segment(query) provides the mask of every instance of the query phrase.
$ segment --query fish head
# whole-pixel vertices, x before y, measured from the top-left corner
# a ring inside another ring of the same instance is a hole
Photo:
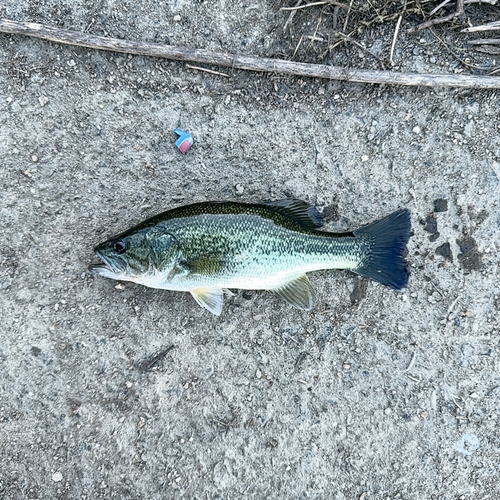
[[[101,259],[101,263],[92,265],[88,268],[95,274],[117,280],[131,281],[152,286],[160,286],[159,281],[174,268],[180,258],[179,246],[175,237],[164,229],[157,227],[152,227],[120,234],[101,243],[94,248],[94,252]]]

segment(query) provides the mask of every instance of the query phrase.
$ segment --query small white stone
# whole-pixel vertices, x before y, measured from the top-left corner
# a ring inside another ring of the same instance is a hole
[[[49,100],[45,95],[44,97],[43,95],[39,97],[38,100],[41,107],[45,106],[49,101]]]
[[[173,18],[174,22],[180,22],[181,20],[181,16],[177,14],[177,16],[176,14]]]
[[[384,412],[386,415],[390,415],[392,411],[390,408],[386,408]]]
[[[59,471],[58,471],[52,474],[52,480],[55,482],[60,482],[62,479],[62,473]]]
[[[243,194],[244,190],[244,187],[240,184],[236,184],[235,188],[238,195],[239,194]]]
[[[422,133],[421,132],[421,130],[419,126],[415,126],[413,129],[413,133],[418,134]]]
[[[73,67],[76,66],[76,62],[72,59],[68,61],[67,64],[69,67]]]
[[[31,158],[34,163],[35,163],[39,160],[38,159],[37,155],[32,155],[32,156]]]
[[[361,158],[362,162],[367,162],[369,158],[367,155],[363,155]]]

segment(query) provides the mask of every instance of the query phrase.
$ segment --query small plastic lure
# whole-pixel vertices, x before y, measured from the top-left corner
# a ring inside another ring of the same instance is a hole
[[[177,147],[181,152],[181,153],[185,154],[192,145],[193,143],[193,138],[190,132],[182,130],[183,129],[175,129],[174,131],[179,137],[176,142],[175,144]]]

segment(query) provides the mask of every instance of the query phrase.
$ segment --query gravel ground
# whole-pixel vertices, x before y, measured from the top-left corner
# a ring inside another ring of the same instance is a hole
[[[180,63],[79,49],[16,36],[0,35],[0,317],[0,496],[5,499],[232,499],[236,498],[395,499],[499,499],[500,342],[499,337],[500,146],[499,91],[423,89],[355,85],[211,68],[228,73],[227,78],[189,69]],[[168,208],[197,201],[278,199],[290,196],[303,199],[323,209],[329,230],[357,228],[404,206],[412,212],[413,233],[407,250],[412,276],[403,295],[347,272],[317,272],[310,276],[320,298],[312,312],[296,311],[270,292],[236,291],[217,318],[199,307],[189,294],[149,289],[96,277],[88,271],[94,244]],[[287,17],[271,2],[122,1],[5,0],[0,16],[113,36],[272,57],[292,57],[294,44],[280,29]],[[399,68],[409,71],[462,71],[459,63],[426,32],[411,36],[402,32],[396,55]],[[330,61],[377,67],[378,62],[363,51],[347,47],[331,55]],[[184,157],[174,146],[176,126],[191,130],[195,144]],[[386,59],[394,26],[367,35]],[[297,17],[297,26],[307,26],[307,17]]]

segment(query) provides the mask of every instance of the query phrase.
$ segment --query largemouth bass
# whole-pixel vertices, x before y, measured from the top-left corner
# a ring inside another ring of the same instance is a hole
[[[293,306],[305,310],[311,309],[317,301],[316,294],[305,273],[323,269],[347,269],[400,291],[406,287],[409,274],[408,267],[403,255],[410,235],[411,224],[408,210],[401,209],[371,224],[351,232],[335,233],[317,230],[323,223],[321,214],[303,201],[287,199],[263,204],[248,204],[232,202],[206,202],[179,207],[157,215],[98,245],[94,250],[103,262],[89,267],[95,274],[118,280],[130,281],[155,288],[190,292],[200,305],[216,315],[221,314],[224,292],[230,289],[262,289],[274,291]]]

